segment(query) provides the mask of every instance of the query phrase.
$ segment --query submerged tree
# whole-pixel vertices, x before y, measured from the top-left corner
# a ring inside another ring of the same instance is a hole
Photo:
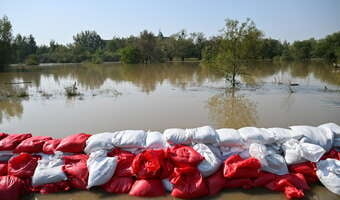
[[[243,73],[241,68],[248,60],[257,58],[260,46],[260,42],[263,35],[261,31],[257,29],[254,22],[249,19],[242,23],[236,20],[226,19],[225,26],[222,30],[222,34],[217,51],[216,50],[216,55],[213,55],[213,58],[208,58],[211,60],[211,64],[218,68],[219,70],[223,72],[225,77],[226,81],[230,82],[232,87],[235,88],[237,84],[236,77]]]

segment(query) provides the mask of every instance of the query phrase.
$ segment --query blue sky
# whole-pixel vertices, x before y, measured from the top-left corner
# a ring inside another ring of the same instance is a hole
[[[244,20],[249,16],[260,29],[264,31],[266,37],[290,41],[307,39],[312,37],[321,38],[326,35],[340,30],[340,0],[223,0],[133,0],[100,0],[96,1],[84,0],[0,0],[0,16],[7,15],[12,23],[14,34],[20,33],[25,35],[33,34],[39,44],[48,44],[51,39],[61,43],[70,43],[74,34],[83,30],[95,30],[105,39],[109,39],[115,36],[137,35],[140,31],[146,29],[156,33],[160,30],[166,35],[172,34],[184,28],[189,32],[202,32],[209,36],[216,35],[223,26],[225,18]]]

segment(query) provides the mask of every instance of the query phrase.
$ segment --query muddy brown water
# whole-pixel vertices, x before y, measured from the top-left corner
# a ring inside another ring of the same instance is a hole
[[[42,67],[17,67],[5,72],[0,72],[0,131],[9,133],[30,132],[34,135],[45,135],[52,136],[57,138],[80,132],[95,133],[127,129],[163,130],[167,128],[176,127],[182,128],[195,127],[209,124],[216,128],[227,127],[239,128],[245,126],[272,127],[286,127],[299,124],[316,125],[327,122],[334,122],[340,124],[340,71],[322,63],[276,63],[266,62],[254,63],[245,70],[246,74],[239,77],[241,84],[238,90],[233,91],[225,90],[225,83],[222,75],[203,66],[196,62],[172,63],[146,65],[124,65],[113,63],[98,65],[82,64],[50,65]],[[122,195],[115,195],[104,193],[98,189],[90,192],[82,191],[74,191],[60,194],[42,195],[29,195],[25,199],[53,200],[58,199],[82,200],[89,199],[140,199]],[[276,193],[269,192],[263,189],[251,190],[228,190],[214,197],[216,199],[284,199],[283,195]],[[329,192],[322,186],[316,184],[311,191],[306,192],[306,199],[338,199],[336,195]],[[71,87],[76,81],[77,91],[81,95],[70,97],[65,96],[65,87]],[[289,83],[298,83],[298,86],[288,87]],[[23,84],[6,84],[18,82],[31,82]],[[169,196],[160,199],[173,199]]]

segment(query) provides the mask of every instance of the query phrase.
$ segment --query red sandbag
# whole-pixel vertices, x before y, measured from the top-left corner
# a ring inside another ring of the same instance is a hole
[[[303,175],[308,183],[313,183],[318,182],[319,179],[318,178],[316,174],[316,167],[315,163],[309,162],[303,162],[305,163],[300,163],[292,165],[289,166],[289,171],[292,173],[299,173]]]
[[[71,186],[72,187],[79,189],[86,189],[88,178],[89,172],[88,174],[87,162],[88,156],[84,154],[78,154],[80,155],[64,156],[63,157],[64,163],[63,170],[64,172],[67,176]]]
[[[207,185],[209,189],[209,195],[213,195],[218,193],[219,192],[224,188],[226,181],[226,180],[223,175],[223,168],[222,168],[215,173],[207,178],[206,181]]]
[[[234,188],[238,188],[249,189],[254,187],[254,184],[251,179],[247,178],[242,178],[238,179],[227,179],[225,182],[225,188],[231,189]]]
[[[26,152],[27,153],[35,153],[42,152],[42,149],[45,142],[52,139],[51,137],[43,136],[35,136],[28,138],[23,141],[15,148],[13,152],[16,153]]]
[[[8,164],[6,163],[0,163],[0,176],[3,176],[7,175],[8,169]]]
[[[173,185],[173,190],[171,194],[173,196],[179,198],[186,198],[184,199],[195,198],[205,196],[209,194],[209,190],[201,174],[196,167],[184,167],[182,168],[175,168],[173,178],[172,177],[171,182]]]
[[[131,176],[133,175],[132,168],[132,163],[135,157],[135,156],[133,153],[126,151],[121,150],[121,149],[116,148],[107,154],[111,157],[116,156],[118,157],[118,163],[114,175],[117,176],[122,177]]]
[[[111,178],[110,181],[105,184],[101,186],[106,192],[115,193],[120,193],[118,194],[125,193],[129,193],[129,192],[131,188],[134,183],[134,179],[131,177],[117,177],[115,176]]]
[[[14,176],[16,176],[22,178],[29,178],[33,176],[35,169],[37,165],[38,157],[34,156],[30,155],[32,154],[23,153],[18,154],[20,155],[11,158],[8,162],[8,174]]]
[[[61,140],[62,139],[51,139],[53,140],[49,140],[44,143],[42,150],[45,154],[54,154],[54,152],[55,152],[58,145],[60,144]]]
[[[294,198],[300,199],[304,197],[304,192],[301,190],[294,187],[288,186],[286,188],[285,186],[284,193],[287,199],[296,199]]]
[[[33,192],[37,192],[43,194],[47,194],[61,192],[69,191],[71,189],[70,184],[68,181],[59,181],[61,182],[52,183],[38,186],[34,186],[31,191]]]
[[[1,200],[19,200],[21,195],[23,194],[25,190],[24,187],[24,182],[20,179],[16,177],[12,176],[0,176],[0,196]]]
[[[164,159],[164,154],[163,150],[156,150],[148,149],[137,155],[134,159],[132,163],[132,169],[133,173],[137,178],[142,179],[147,179],[160,178],[161,171],[163,159]]]
[[[255,187],[260,187],[264,186],[269,183],[276,179],[278,176],[278,175],[266,172],[261,172],[258,178],[256,178],[253,182]]]
[[[129,195],[135,196],[146,197],[153,197],[164,196],[165,194],[165,190],[161,180],[157,179],[142,179],[140,180],[136,180],[131,189],[129,193]]]
[[[176,145],[167,149],[166,156],[178,167],[183,167],[190,166],[194,167],[198,165],[203,159],[204,161],[204,157],[193,149],[192,147],[181,145]]]
[[[261,163],[255,158],[242,159],[239,155],[234,155],[225,160],[224,167],[224,177],[229,178],[255,178],[259,176],[260,174]]]
[[[83,153],[84,148],[87,140],[91,135],[83,133],[78,133],[80,134],[76,134],[68,136],[62,139],[60,143],[57,147],[56,150],[58,151],[74,153]]]
[[[0,140],[8,136],[8,134],[1,132],[0,133]]]
[[[162,162],[162,165],[160,178],[162,179],[167,178],[171,178],[172,175],[174,170],[174,165],[171,161],[170,159],[166,158],[164,158]]]
[[[340,152],[339,152],[335,149],[331,149],[331,150],[322,156],[320,160],[326,160],[328,158],[339,160],[340,160]]]
[[[24,140],[28,138],[32,137],[32,135],[28,133],[24,133],[22,134],[13,134],[9,135],[1,140],[0,141],[0,151],[8,150],[12,150]]]

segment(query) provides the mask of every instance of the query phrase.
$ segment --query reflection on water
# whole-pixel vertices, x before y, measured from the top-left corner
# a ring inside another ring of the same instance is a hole
[[[210,97],[207,103],[207,107],[209,110],[209,114],[214,122],[220,127],[225,127],[238,128],[246,126],[256,126],[256,121],[257,117],[256,110],[256,104],[249,99],[247,99],[245,95],[238,94],[236,90],[230,90]]]
[[[222,75],[210,70],[196,62],[181,63],[181,62],[146,65],[125,65],[109,63],[100,65],[84,64],[60,65],[56,66],[15,68],[8,72],[0,73],[0,129],[7,132],[30,131],[37,135],[48,135],[59,137],[82,131],[93,133],[103,131],[132,128],[153,129],[161,130],[170,127],[193,127],[208,124],[218,127],[238,127],[254,125],[266,127],[275,126],[281,126],[285,127],[294,124],[305,124],[316,125],[328,121],[340,122],[339,106],[340,98],[340,71],[322,63],[283,63],[257,62],[248,67],[245,74],[237,78],[243,83],[239,91],[225,93],[225,83]],[[65,88],[70,86],[77,82],[78,92],[83,95],[70,98],[65,97]],[[300,85],[293,88],[294,93],[290,93],[288,85],[291,81]],[[30,82],[25,84],[7,84],[5,83]],[[19,95],[24,93],[30,96]]]

